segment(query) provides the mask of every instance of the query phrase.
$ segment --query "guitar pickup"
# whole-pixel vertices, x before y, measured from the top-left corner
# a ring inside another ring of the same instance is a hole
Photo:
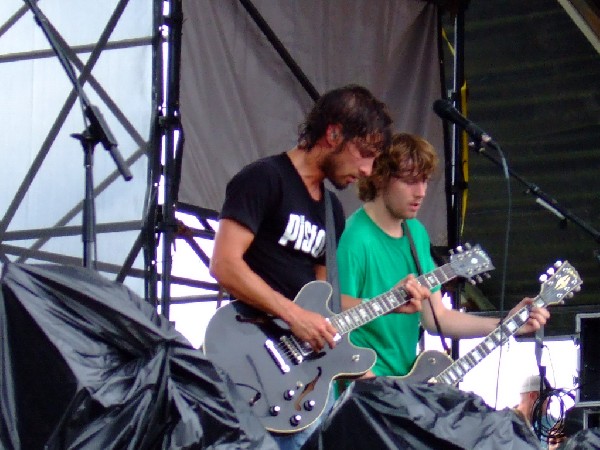
[[[293,337],[283,336],[280,338],[280,342],[283,347],[288,355],[292,359],[295,364],[300,364],[304,360],[304,356],[308,355],[312,351],[306,343],[306,348],[302,348]]]
[[[277,349],[276,348],[272,340],[268,339],[265,343],[265,347],[283,374],[290,372],[290,367],[287,365]]]

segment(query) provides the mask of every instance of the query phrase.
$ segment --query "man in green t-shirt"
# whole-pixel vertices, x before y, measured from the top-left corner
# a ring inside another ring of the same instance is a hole
[[[366,203],[348,219],[338,247],[339,281],[344,309],[354,306],[358,300],[350,300],[348,296],[367,300],[389,290],[408,274],[417,274],[417,268],[411,252],[409,240],[405,234],[405,227],[409,228],[423,272],[428,273],[436,267],[430,252],[430,241],[425,227],[415,218],[427,191],[428,181],[436,168],[437,156],[431,144],[418,136],[402,133],[393,136],[391,150],[376,157],[371,175],[359,181],[359,197]],[[443,334],[448,337],[461,338],[486,336],[498,326],[499,319],[472,315],[446,308],[442,303],[441,291],[434,288],[429,301],[422,301],[422,311],[408,314],[387,314],[376,319],[351,333],[351,341],[358,346],[372,348],[377,354],[377,361],[369,375],[386,376],[402,376],[408,373],[415,360],[420,323],[431,333],[438,334],[432,312],[433,308]],[[533,308],[528,321],[519,332],[524,333],[535,331],[545,324],[550,314],[545,308]],[[525,298],[514,308],[515,312],[533,300]]]

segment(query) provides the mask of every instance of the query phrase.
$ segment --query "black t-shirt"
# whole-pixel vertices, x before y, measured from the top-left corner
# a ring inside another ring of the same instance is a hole
[[[286,153],[261,159],[247,166],[234,176],[227,186],[225,200],[220,217],[233,220],[243,225],[253,232],[255,238],[244,256],[246,263],[273,288],[292,300],[304,284],[315,279],[314,265],[319,264],[325,265],[325,250],[326,244],[325,225],[326,221],[324,196],[319,202],[311,198],[300,176]],[[341,235],[345,223],[343,210],[338,198],[332,193],[331,198],[337,238]]]

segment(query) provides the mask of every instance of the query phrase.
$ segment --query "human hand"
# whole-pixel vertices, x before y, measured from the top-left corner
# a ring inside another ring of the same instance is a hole
[[[392,310],[391,312],[409,314],[421,311],[422,307],[422,300],[429,298],[432,293],[418,282],[414,275],[410,274],[396,285],[396,287],[401,287],[409,294],[409,300],[402,305]]]
[[[534,332],[538,330],[545,325],[550,316],[550,312],[545,308],[534,307],[530,310],[527,322],[518,330],[517,334],[526,334]],[[532,303],[534,299],[526,297],[509,312],[510,317],[524,307]]]
[[[328,344],[330,348],[334,348],[336,340],[339,335],[337,331],[333,326],[326,318],[319,314],[302,308],[292,302],[294,310],[288,323],[291,331],[297,338],[308,343],[311,347],[313,351],[318,352],[322,350],[325,344]]]

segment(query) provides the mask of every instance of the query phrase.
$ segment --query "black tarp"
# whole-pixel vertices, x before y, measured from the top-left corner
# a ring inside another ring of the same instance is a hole
[[[0,446],[4,449],[82,449],[276,449],[275,443],[239,396],[227,375],[208,360],[148,304],[120,284],[112,282],[85,268],[58,266],[40,266],[8,263],[4,267],[1,284],[0,307]]]
[[[590,428],[581,430],[566,440],[559,448],[561,450],[592,450],[600,448],[600,428]]]
[[[380,377],[370,380],[359,380],[351,384],[340,398],[327,418],[304,445],[301,450],[350,449],[354,450],[417,449],[477,449],[528,450],[541,448],[536,436],[515,413],[508,409],[497,411],[490,407],[478,396],[444,384],[430,385],[423,383],[413,383],[400,379]]]

